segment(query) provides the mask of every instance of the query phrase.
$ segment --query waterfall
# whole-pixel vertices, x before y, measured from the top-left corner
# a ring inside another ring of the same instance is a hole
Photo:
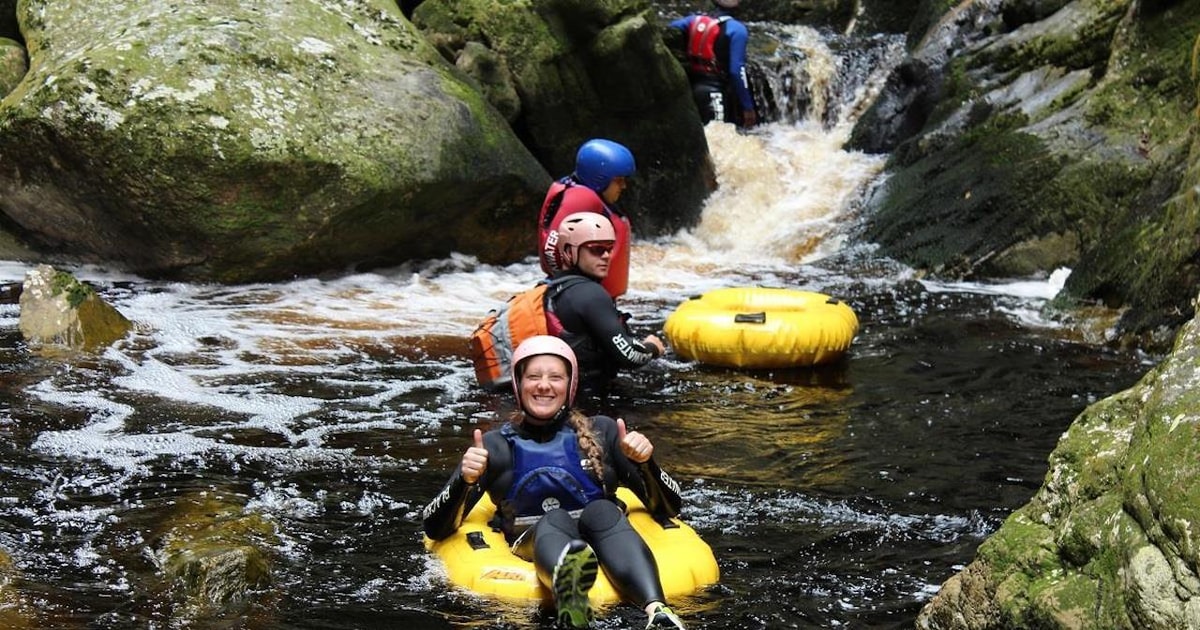
[[[864,154],[843,149],[854,123],[878,93],[891,70],[904,57],[903,36],[850,37],[794,25],[756,24],[751,25],[750,67],[756,97],[764,110],[763,123],[748,132],[719,121],[710,122],[705,129],[718,180],[718,189],[707,199],[700,223],[664,241],[634,246],[635,283],[649,291],[678,281],[681,274],[695,281],[713,272],[738,273],[792,268],[839,252],[864,190],[879,177],[887,156]]]
[[[904,37],[899,35],[878,35],[867,37],[840,35],[805,26],[764,23],[753,25],[749,64],[753,92],[765,121],[789,124],[817,121],[827,128],[853,123],[876,96],[888,74],[904,56]]]

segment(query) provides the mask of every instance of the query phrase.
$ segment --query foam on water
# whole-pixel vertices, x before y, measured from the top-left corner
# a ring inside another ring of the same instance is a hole
[[[997,301],[996,308],[1024,326],[1048,328],[1058,328],[1062,326],[1062,322],[1046,317],[1043,309],[1049,301],[1059,294],[1071,273],[1069,268],[1060,268],[1052,272],[1045,280],[1031,279],[1020,279],[1003,282],[943,282],[925,279],[920,281],[930,293],[964,293],[999,296],[1003,299]]]

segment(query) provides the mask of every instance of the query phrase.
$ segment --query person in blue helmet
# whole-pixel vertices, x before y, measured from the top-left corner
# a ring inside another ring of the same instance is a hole
[[[588,628],[593,617],[588,594],[601,567],[625,599],[645,610],[648,630],[684,630],[683,621],[668,607],[654,555],[640,534],[633,528],[616,495],[618,485],[631,489],[660,521],[678,515],[683,504],[678,485],[653,459],[654,446],[646,435],[627,429],[624,420],[601,415],[587,416],[575,407],[579,371],[573,350],[560,338],[545,335],[530,337],[517,347],[512,358],[512,382],[518,408],[507,425],[485,432],[475,428],[472,443],[444,488],[422,512],[424,532],[437,541],[452,536],[485,492],[497,507],[495,526],[504,533],[513,553],[534,563],[538,578],[554,595],[555,617],[563,627]]]
[[[741,0],[713,0],[716,10],[710,14],[695,14],[670,22],[670,27],[686,34],[687,70],[693,91],[693,96],[704,123],[715,120],[733,123],[742,128],[752,128],[758,121],[754,98],[749,85],[745,63],[749,32],[745,25],[733,16]]]
[[[591,212],[603,215],[612,222],[616,236],[608,275],[601,283],[607,293],[615,299],[626,292],[628,285],[631,232],[629,218],[615,205],[636,171],[636,164],[632,152],[622,144],[606,139],[591,139],[581,145],[577,153],[574,173],[552,183],[541,208],[538,221],[538,256],[542,270],[549,276],[567,268],[558,252],[557,231],[562,218],[577,212]]]

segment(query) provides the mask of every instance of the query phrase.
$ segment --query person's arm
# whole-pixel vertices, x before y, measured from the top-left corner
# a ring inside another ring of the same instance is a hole
[[[498,468],[488,455],[498,450],[496,440],[504,440],[495,431],[484,434],[476,429],[472,446],[465,452],[460,464],[442,490],[422,511],[423,527],[426,535],[431,539],[440,540],[448,537],[458,530],[467,515],[494,481]],[[485,447],[485,440],[490,444]]]
[[[685,31],[686,32],[690,27],[691,23],[695,18],[694,14],[671,21],[669,24],[669,28]]]
[[[645,365],[662,354],[663,349],[661,340],[652,335],[641,341],[633,336],[611,298],[599,283],[589,281],[571,289],[576,294],[571,297],[578,299],[575,309],[582,321],[587,333],[611,361],[620,368],[635,368]]]
[[[624,420],[619,418],[614,422],[603,416],[597,416],[597,420],[604,417],[613,428],[606,432],[606,447],[612,455],[613,463],[620,483],[633,491],[657,520],[664,520],[678,515],[682,507],[681,491],[679,485],[653,460],[653,445],[647,437],[639,432],[627,430]]]
[[[743,112],[753,113],[755,109],[754,99],[749,87],[745,62],[746,52],[749,35],[747,28],[740,21],[730,20],[724,24],[729,40],[729,72],[735,91]]]
[[[442,540],[455,533],[469,512],[468,504],[473,506],[483,493],[476,485],[467,484],[457,469],[440,493],[425,507],[422,513],[424,533],[433,540]]]

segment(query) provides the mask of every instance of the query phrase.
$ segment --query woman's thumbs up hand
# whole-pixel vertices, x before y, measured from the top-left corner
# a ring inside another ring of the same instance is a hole
[[[488,453],[484,446],[481,429],[474,429],[473,444],[466,452],[463,457],[460,469],[463,480],[470,484],[475,484],[483,474],[487,467]]]
[[[628,432],[624,419],[617,419],[618,441],[622,451],[629,460],[639,464],[649,460],[653,452],[653,445],[647,437],[636,431]]]

